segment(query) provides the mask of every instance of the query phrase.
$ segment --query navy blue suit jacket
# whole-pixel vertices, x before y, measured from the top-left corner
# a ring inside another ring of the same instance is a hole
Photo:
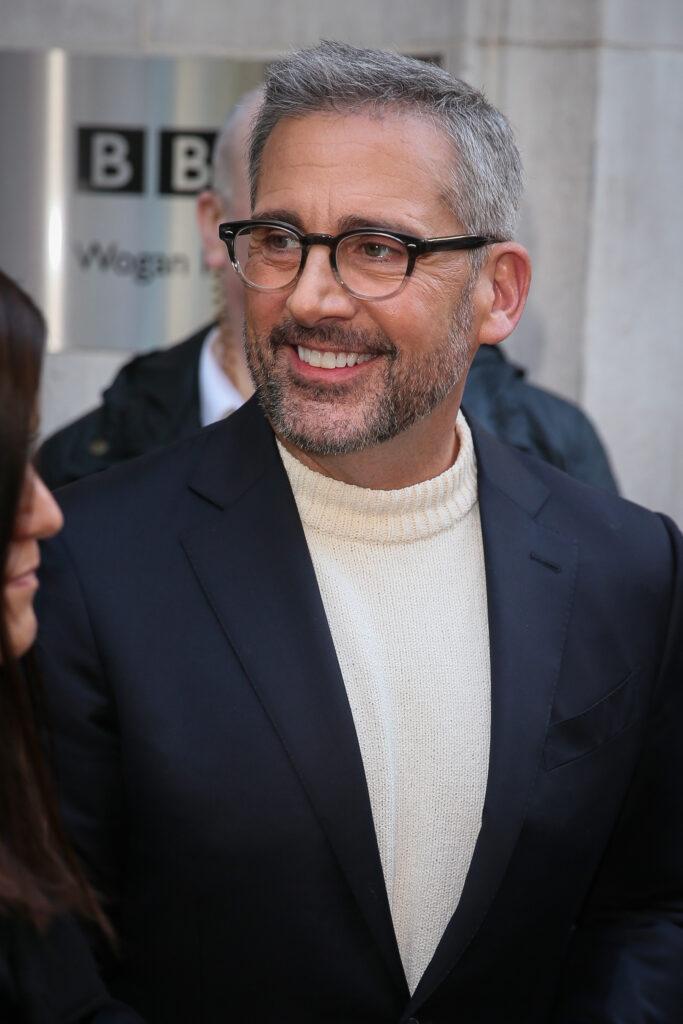
[[[27,920],[17,916],[3,915],[0,919],[0,1023],[5,1024],[144,1024],[137,1014],[110,999],[103,986],[88,946],[77,924],[66,916],[57,917],[44,932],[38,932]]]
[[[48,690],[56,725],[56,757],[69,830],[96,883],[110,896],[124,954],[108,980],[114,992],[159,1024],[215,1024],[234,1018],[260,1024],[392,1024],[416,1019],[422,1024],[675,1024],[683,1019],[681,667],[681,536],[671,522],[512,450],[473,425],[486,567],[491,650],[492,728],[489,774],[482,826],[462,898],[413,998],[408,993],[395,941],[356,733],[300,520],[270,428],[254,400],[227,420],[165,450],[61,491],[67,529],[46,547],[40,618]]]

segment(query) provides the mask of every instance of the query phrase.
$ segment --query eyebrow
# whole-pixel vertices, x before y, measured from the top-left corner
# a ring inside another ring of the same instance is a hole
[[[372,219],[355,215],[349,215],[342,218],[340,222],[341,231],[350,230],[357,228],[375,228],[387,231],[391,233],[407,234],[415,236],[415,230],[400,224],[395,220],[390,222],[382,219],[373,217]]]
[[[281,221],[290,224],[305,233],[305,229],[302,220],[297,214],[290,210],[282,209],[269,209],[252,214],[252,219],[259,220],[270,220]]]
[[[371,218],[354,214],[349,214],[340,219],[338,233],[359,228],[379,229],[391,233],[407,234],[416,237],[414,229],[404,225],[400,225],[395,221],[390,222],[379,218]],[[300,216],[291,210],[281,209],[269,209],[253,214],[254,219],[263,220],[276,220],[288,223],[297,228],[304,234],[308,233]]]

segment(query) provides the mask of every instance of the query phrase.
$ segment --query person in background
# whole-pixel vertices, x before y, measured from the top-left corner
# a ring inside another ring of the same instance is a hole
[[[509,359],[503,351],[503,345],[481,347],[477,352],[469,372],[463,397],[463,409],[499,439],[522,451],[538,457],[584,483],[615,493],[619,491],[606,451],[591,421],[578,406],[546,389],[529,383],[524,369]]]
[[[202,241],[205,264],[215,276],[221,299],[220,321],[206,325],[189,338],[170,347],[151,351],[133,358],[119,372],[105,392],[100,406],[53,434],[42,445],[37,458],[43,478],[52,489],[187,436],[235,411],[254,392],[242,344],[243,295],[241,286],[235,281],[223,245],[218,237],[218,224],[229,216],[238,219],[249,215],[249,194],[245,159],[250,124],[262,96],[260,88],[243,95],[228,115],[214,146],[212,188],[197,196],[197,219]]]
[[[40,540],[53,536],[62,527],[62,515],[51,494],[30,464],[30,439],[36,428],[38,386],[45,330],[43,319],[32,300],[9,278],[0,271],[0,615],[0,1022],[10,1024],[131,1024],[141,1018],[110,1000],[97,974],[88,948],[70,914],[86,918],[111,937],[109,926],[63,834],[41,748],[34,710],[38,694],[32,648],[38,627],[32,603],[36,592]]]
[[[247,165],[248,129],[263,95],[259,88],[243,96],[229,114],[216,141],[213,157],[213,187],[197,197],[197,215],[206,265],[215,273],[223,302],[219,323],[205,326],[182,343],[137,356],[125,365],[105,392],[100,406],[57,432],[43,444],[39,457],[43,477],[52,489],[180,439],[236,410],[254,390],[242,346],[243,297],[218,236],[218,225],[222,220],[248,218],[250,211]],[[501,440],[537,456],[586,483],[616,492],[617,486],[604,448],[588,417],[574,404],[526,381],[524,370],[508,360],[500,347],[485,346],[476,353],[465,388],[463,407]]]

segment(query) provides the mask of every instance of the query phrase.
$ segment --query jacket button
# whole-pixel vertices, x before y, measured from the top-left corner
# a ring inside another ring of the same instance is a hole
[[[91,442],[88,448],[90,454],[96,457],[101,457],[109,453],[110,445],[108,441],[103,438],[94,438]]]

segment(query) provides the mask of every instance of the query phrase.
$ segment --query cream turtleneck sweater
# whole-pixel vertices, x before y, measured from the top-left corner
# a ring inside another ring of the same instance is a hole
[[[490,730],[490,670],[485,573],[478,503],[476,463],[471,434],[461,413],[456,424],[460,446],[455,465],[433,480],[395,491],[365,489],[333,480],[309,469],[279,445],[304,528],[358,736],[393,923],[409,989],[413,993],[459,901],[480,827],[487,776]]]

